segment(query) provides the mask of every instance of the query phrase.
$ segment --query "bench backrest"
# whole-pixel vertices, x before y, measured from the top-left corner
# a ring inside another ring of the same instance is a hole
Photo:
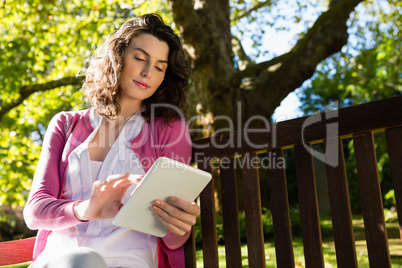
[[[341,139],[353,138],[362,210],[370,267],[391,267],[388,243],[383,210],[383,205],[378,172],[373,133],[385,131],[396,202],[398,218],[402,217],[402,95],[387,99],[277,123],[262,131],[245,134],[241,132],[225,134],[195,141],[193,160],[198,163],[199,168],[209,171],[218,166],[220,176],[223,223],[226,259],[226,267],[242,267],[242,263],[237,203],[238,197],[235,175],[240,173],[235,170],[241,168],[248,254],[249,267],[266,267],[262,221],[258,160],[258,154],[265,153],[272,157],[268,175],[277,267],[295,267],[294,259],[285,166],[272,164],[275,160],[282,158],[284,149],[293,148],[295,157],[301,227],[306,267],[324,267],[324,262],[313,157],[312,144],[324,142],[325,153],[316,156],[325,162],[337,262],[339,267],[357,267],[357,259],[343,149]],[[201,214],[202,243],[204,267],[218,267],[218,256],[214,183],[214,179],[200,195]],[[193,236],[185,245],[186,259],[186,267],[195,267],[195,241]],[[213,172],[215,176],[219,173]]]

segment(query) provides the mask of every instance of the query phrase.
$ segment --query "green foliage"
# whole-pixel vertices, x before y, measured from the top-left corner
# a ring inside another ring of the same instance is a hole
[[[402,94],[402,22],[401,9],[402,5],[401,1],[379,1],[374,4],[370,3],[360,7],[350,22],[350,44],[339,53],[321,63],[313,77],[310,84],[304,87],[299,95],[302,104],[301,109],[306,115],[318,111],[324,111],[326,105],[337,102],[340,108],[352,105],[381,99]],[[385,139],[383,133],[375,136],[378,167],[384,200],[384,206],[389,208],[395,205]],[[360,211],[361,207],[354,156],[353,142],[345,139],[344,144],[345,157],[352,209]],[[365,29],[370,29],[368,34]]]
[[[23,218],[22,211],[22,207],[16,207],[6,206],[2,205],[4,206],[0,206],[0,241],[6,241],[19,239],[29,237],[36,236],[36,231],[29,230],[26,226]]]
[[[17,101],[20,96],[20,88],[41,84],[58,79],[84,73],[92,54],[100,43],[111,33],[130,17],[147,12],[167,12],[167,1],[145,1],[137,5],[127,5],[123,0],[111,1],[102,0],[68,1],[55,0],[49,1],[42,1],[38,0],[26,1],[5,1],[0,7],[0,51],[0,111],[6,106]],[[40,153],[42,140],[48,123],[54,114],[60,111],[81,109],[86,106],[79,86],[66,86],[52,90],[34,93],[20,105],[4,115],[0,123],[0,206],[6,204],[24,206]],[[168,23],[172,21],[171,16],[164,14],[164,18]]]
[[[14,131],[9,131],[6,129],[1,130],[0,149],[0,185],[2,194],[0,197],[0,204],[17,204],[21,206],[25,205],[25,200],[28,193],[27,192],[30,187],[31,180],[33,172],[34,172],[39,153],[41,148],[39,144],[34,142],[30,139]]]
[[[262,218],[263,230],[265,239],[273,239],[273,223],[271,211],[267,209],[263,208],[262,213]],[[290,208],[290,217],[293,237],[301,237],[300,213],[298,208]],[[221,214],[216,214],[216,224],[217,232],[218,244],[224,244],[224,235],[223,218]],[[238,222],[239,220],[240,237],[241,243],[246,243],[246,229],[245,212],[240,212]],[[200,217],[198,217],[197,222],[195,226],[195,233],[196,245],[200,247],[202,246],[201,221]]]
[[[47,125],[53,114],[63,110],[70,110],[72,107],[79,108],[83,105],[81,94],[72,87],[66,87],[63,91],[55,90],[35,94],[18,109],[14,109],[4,117],[0,129],[0,185],[1,189],[0,200],[0,204],[8,204],[24,206],[36,166],[40,153],[42,140]]]
[[[400,11],[402,6],[401,1],[390,1],[387,8],[387,1],[381,1],[376,5],[367,5],[365,10],[361,5],[359,11],[351,21],[349,45],[344,48],[341,52],[327,59],[320,64],[309,85],[305,86],[299,95],[302,104],[301,109],[308,114],[319,110],[324,111],[324,106],[332,102],[338,101],[340,107],[381,99],[401,94],[402,88],[402,18]],[[358,24],[357,17],[364,22],[362,26]],[[365,26],[370,30],[369,34],[362,30]]]

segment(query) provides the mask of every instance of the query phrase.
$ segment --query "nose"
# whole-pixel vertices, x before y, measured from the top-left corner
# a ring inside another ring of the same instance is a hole
[[[142,77],[150,78],[152,75],[152,69],[150,65],[151,64],[145,64],[143,68],[141,73]]]

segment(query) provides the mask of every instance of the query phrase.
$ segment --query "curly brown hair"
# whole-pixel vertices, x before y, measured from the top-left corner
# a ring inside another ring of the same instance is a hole
[[[175,108],[179,108],[184,115],[188,107],[186,96],[189,86],[189,81],[191,73],[191,69],[183,50],[180,37],[167,25],[163,21],[159,15],[153,13],[140,16],[125,22],[120,29],[109,36],[103,44],[99,47],[95,56],[90,63],[83,86],[83,90],[87,99],[95,109],[98,114],[105,117],[109,120],[113,120],[120,114],[120,106],[116,99],[120,91],[119,78],[124,63],[123,60],[124,53],[131,39],[145,33],[152,35],[169,46],[168,65],[163,82],[152,96],[142,101],[143,110],[142,115],[148,123],[151,116],[151,108],[153,104],[159,104],[158,109],[154,109],[153,115],[157,116],[164,117],[166,122],[174,121],[182,116]]]

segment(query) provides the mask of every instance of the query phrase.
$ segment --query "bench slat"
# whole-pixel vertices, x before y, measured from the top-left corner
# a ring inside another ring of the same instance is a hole
[[[204,189],[200,195],[201,222],[202,238],[203,253],[204,267],[219,267],[219,262],[217,241],[216,218],[215,206],[214,189],[214,175],[210,182]],[[202,169],[213,174],[211,170],[211,167],[208,162],[205,166],[203,163],[198,165],[200,169]]]
[[[354,233],[352,222],[352,217],[347,180],[344,155],[342,143],[341,139],[335,139],[326,142],[338,142],[338,150],[328,150],[325,155],[326,163],[334,163],[334,159],[338,158],[338,165],[334,167],[328,164],[326,164],[326,172],[328,187],[333,229],[334,240],[335,244],[338,267],[358,267],[357,262]]]
[[[196,253],[195,236],[194,231],[195,233],[194,227],[193,225],[191,234],[190,236],[186,242],[183,247],[184,248],[185,258],[185,267],[188,268],[196,268]]]
[[[319,268],[324,266],[321,232],[317,198],[317,194],[312,154],[310,146],[308,151],[300,144],[294,146],[295,159],[297,180],[301,223],[306,267]]]
[[[249,267],[263,268],[266,267],[264,243],[262,220],[262,214],[260,190],[258,169],[255,164],[258,163],[258,156],[254,153],[250,154],[245,154],[241,163],[245,163],[242,172],[244,199],[246,222],[246,230],[248,254]]]
[[[391,170],[393,186],[394,188],[394,193],[396,201],[396,206],[399,222],[400,236],[402,240],[402,178],[402,164],[401,166],[402,160],[402,127],[398,127],[396,128],[388,129],[385,131],[386,135],[387,144]]]
[[[374,142],[372,133],[366,132],[367,133],[357,134],[353,136],[355,152],[357,173],[361,199],[361,203],[368,251],[370,266],[373,267],[391,267],[386,228],[383,210],[383,206],[377,166],[377,161],[374,146]]]
[[[1,242],[0,245],[0,266],[21,263],[31,261],[33,256],[33,250],[35,242],[35,237],[31,237],[33,238],[29,238],[11,241]]]
[[[220,170],[222,202],[223,223],[225,242],[226,264],[227,267],[242,267],[241,245],[238,211],[238,203],[237,190],[234,166],[234,158],[224,158],[230,162],[221,162]]]
[[[294,267],[295,264],[294,259],[294,255],[292,241],[291,224],[290,219],[288,195],[285,170],[285,166],[281,167],[274,166],[268,169],[269,188],[270,190],[271,209],[273,220],[273,226],[275,245],[277,267]],[[268,157],[273,157],[277,160],[284,157],[282,148],[267,152]],[[271,158],[271,163],[275,162],[277,163],[280,161],[274,161]]]

